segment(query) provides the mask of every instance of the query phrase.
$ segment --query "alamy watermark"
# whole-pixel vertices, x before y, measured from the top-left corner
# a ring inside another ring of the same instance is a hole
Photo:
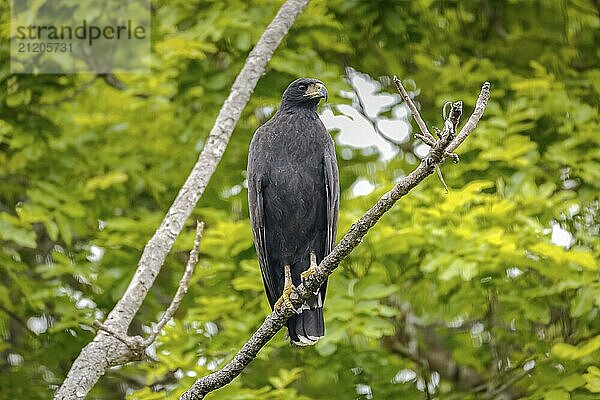
[[[11,0],[11,73],[67,73],[90,72],[102,73],[119,72],[148,72],[150,67],[150,36],[151,32],[149,0],[104,0],[100,2],[96,0]]]

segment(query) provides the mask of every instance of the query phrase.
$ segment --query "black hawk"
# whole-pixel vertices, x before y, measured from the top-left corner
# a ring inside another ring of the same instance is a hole
[[[327,99],[328,93],[324,84],[317,79],[301,78],[292,82],[283,93],[281,104],[275,115],[255,132],[250,147],[247,170],[250,217],[255,244],[267,297],[272,309],[278,306],[277,301],[282,294],[285,302],[289,302],[292,285],[296,286],[312,272],[314,267],[332,250],[335,242],[339,203],[338,171],[333,140],[317,114],[317,107],[321,98]],[[325,281],[318,291],[289,320],[287,324],[290,340],[297,345],[313,345],[324,335],[323,305],[327,283]]]

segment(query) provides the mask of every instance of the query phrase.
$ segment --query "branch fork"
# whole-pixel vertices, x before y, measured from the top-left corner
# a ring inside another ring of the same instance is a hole
[[[415,133],[414,136],[419,139],[432,148],[436,145],[436,138],[431,134],[412,99],[398,78],[394,76],[393,80],[402,98],[407,105],[421,132],[422,133]],[[459,156],[449,150],[446,150],[444,158],[449,157],[457,164],[459,161]],[[449,102],[444,105],[443,112],[443,117],[446,121],[445,109],[449,104],[452,108],[453,103]],[[441,138],[441,131],[434,127],[437,135]]]
[[[204,222],[197,222],[196,227],[196,234],[193,247],[190,253],[184,272],[180,281],[176,292],[171,302],[160,319],[153,328],[151,333],[148,337],[144,338],[138,335],[134,336],[130,336],[125,332],[121,332],[96,320],[93,322],[93,326],[109,335],[113,336],[127,347],[128,353],[123,355],[120,359],[114,361],[116,365],[131,361],[142,361],[145,357],[145,351],[156,339],[158,335],[173,316],[177,310],[184,296],[187,292],[188,286],[198,261],[198,257],[200,244],[204,227]]]
[[[429,155],[424,160],[425,163],[432,163],[431,154],[439,143],[444,149],[441,158],[433,164],[446,193],[449,192],[439,165],[444,162],[446,158],[451,158],[455,164],[460,161],[459,156],[453,152],[466,138],[475,128],[484,111],[489,99],[489,93],[491,85],[488,81],[484,83],[473,114],[457,136],[456,135],[456,129],[462,115],[462,111],[463,105],[462,101],[452,102],[445,103],[442,112],[444,120],[444,130],[440,130],[434,127],[438,140],[431,134],[413,101],[397,76],[393,76],[393,80],[402,98],[406,103],[421,132],[413,135],[431,147]],[[450,110],[446,116],[448,107]]]

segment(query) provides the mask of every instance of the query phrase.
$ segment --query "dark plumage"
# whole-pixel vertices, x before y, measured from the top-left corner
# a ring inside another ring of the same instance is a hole
[[[332,249],[335,241],[339,201],[338,171],[333,140],[326,130],[317,113],[317,107],[321,98],[328,98],[324,84],[316,79],[300,78],[291,83],[283,94],[280,107],[273,117],[256,131],[250,146],[248,165],[248,183],[250,216],[255,243],[266,293],[272,309],[284,290],[284,266],[289,265],[294,286],[301,284],[301,274],[309,268],[312,251],[318,264]],[[316,294],[304,304],[299,314],[292,317],[287,323],[290,340],[299,345],[314,344],[319,338],[324,336],[323,307],[327,282],[325,282]]]

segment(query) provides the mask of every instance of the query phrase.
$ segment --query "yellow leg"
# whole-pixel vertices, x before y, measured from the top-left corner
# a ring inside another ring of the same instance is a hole
[[[293,308],[293,305],[291,301],[290,296],[292,292],[295,288],[292,281],[290,267],[289,265],[284,265],[284,286],[282,296],[275,304],[275,309],[280,308],[284,303],[287,308]]]
[[[316,256],[312,251],[310,254],[310,265],[308,269],[301,273],[300,278],[304,281],[317,273],[316,269],[318,265],[316,261]]]

